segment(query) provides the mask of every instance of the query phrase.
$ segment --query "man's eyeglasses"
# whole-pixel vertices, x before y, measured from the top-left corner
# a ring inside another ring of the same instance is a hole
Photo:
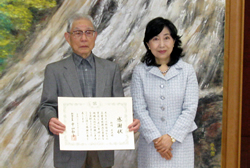
[[[76,38],[81,38],[83,34],[87,35],[85,36],[91,38],[95,35],[95,31],[93,30],[87,30],[85,31],[78,30],[74,31],[72,33],[70,32],[67,33],[74,35],[72,36]]]

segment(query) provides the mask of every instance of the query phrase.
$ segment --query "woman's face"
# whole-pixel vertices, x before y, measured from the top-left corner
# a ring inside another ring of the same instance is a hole
[[[166,27],[164,27],[160,34],[159,34],[151,39],[149,41],[147,44],[152,53],[155,57],[156,63],[159,64],[168,63],[170,60],[170,54],[172,53],[174,46],[175,41],[173,39],[170,34],[170,32],[168,28]]]

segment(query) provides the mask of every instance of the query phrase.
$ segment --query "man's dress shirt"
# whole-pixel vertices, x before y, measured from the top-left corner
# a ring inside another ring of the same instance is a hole
[[[95,87],[96,83],[95,66],[95,61],[93,56],[92,53],[85,59],[78,55],[74,53],[73,56],[74,63],[75,63],[79,79],[82,91],[84,97],[95,97]]]

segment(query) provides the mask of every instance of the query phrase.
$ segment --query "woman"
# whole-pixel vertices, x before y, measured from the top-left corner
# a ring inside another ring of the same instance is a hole
[[[177,29],[171,21],[159,17],[150,21],[147,25],[145,33],[144,42],[147,51],[142,59],[142,63],[136,66],[133,72],[131,87],[135,117],[141,121],[139,145],[138,150],[138,168],[163,168],[167,167],[176,168],[190,168],[194,167],[194,146],[192,133],[197,127],[194,121],[196,113],[198,101],[198,85],[195,71],[191,65],[182,61],[182,51],[180,38],[177,34]]]

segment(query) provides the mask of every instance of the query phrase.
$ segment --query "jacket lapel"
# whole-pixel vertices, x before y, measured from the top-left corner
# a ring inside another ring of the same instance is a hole
[[[74,62],[73,61],[73,57],[71,56],[65,60],[64,71],[64,76],[68,84],[68,85],[70,88],[74,97],[83,97],[81,88],[77,73]]]
[[[164,76],[160,73],[159,68],[155,66],[151,66],[149,70],[149,74],[150,73],[154,75],[164,79]]]
[[[183,61],[180,59],[176,64],[171,67],[165,76],[163,76],[159,70],[159,68],[155,66],[149,66],[149,67],[144,64],[146,69],[150,72],[148,73],[150,73],[161,78],[165,80],[169,80],[174,77],[178,75],[181,72],[178,70],[182,69],[182,65],[181,65]]]
[[[104,65],[101,59],[95,56],[94,55],[96,67],[96,97],[101,97],[103,96],[103,92],[105,88],[106,74],[105,66]]]
[[[182,69],[182,66],[183,62],[181,58],[176,64],[171,67],[165,77],[166,80],[170,80],[172,78],[176,76],[180,73],[180,69]]]
[[[169,80],[174,77],[178,75],[180,72],[179,70],[174,67],[171,67],[165,76],[165,80]]]

